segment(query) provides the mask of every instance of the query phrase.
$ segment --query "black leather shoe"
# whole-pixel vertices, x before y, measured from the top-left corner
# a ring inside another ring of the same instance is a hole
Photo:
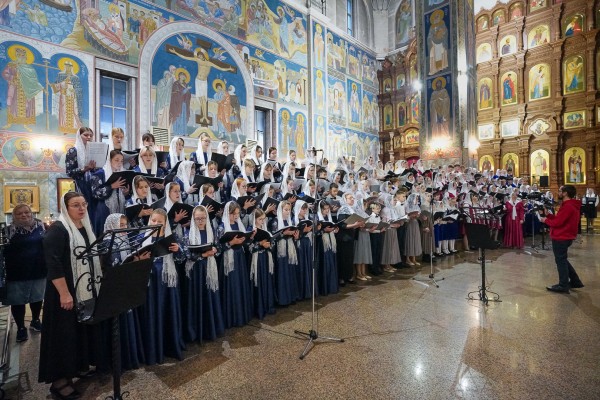
[[[555,285],[554,285],[546,287],[547,290],[554,292],[565,293],[569,293],[569,291],[568,287],[565,287],[558,284],[557,284]]]
[[[571,289],[583,288],[584,286],[584,284],[580,281],[574,283],[572,282],[571,281],[569,285]]]

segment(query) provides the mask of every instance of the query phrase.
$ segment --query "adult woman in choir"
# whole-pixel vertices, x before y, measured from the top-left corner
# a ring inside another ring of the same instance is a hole
[[[201,165],[199,172],[203,172],[206,168],[207,164],[211,161],[212,155],[211,143],[211,139],[208,133],[202,132],[198,140],[198,146],[196,151],[190,154],[190,160],[196,163]]]
[[[97,168],[95,161],[87,159],[87,143],[93,141],[93,131],[87,127],[81,127],[76,135],[74,147],[68,149],[65,160],[66,170],[67,175],[74,180],[75,184],[76,190],[83,195],[87,203],[91,205],[95,203],[93,199],[89,178],[90,172],[92,172]],[[93,210],[91,210],[90,218],[93,218]]]
[[[196,203],[197,197],[198,189],[194,183],[194,179],[196,172],[196,167],[194,161],[183,161],[179,164],[176,175],[172,182],[178,184],[181,189],[181,198],[183,202],[187,204],[192,205]]]
[[[153,177],[162,178],[167,175],[167,171],[163,168],[159,166],[155,151],[153,147],[147,146],[143,146],[140,150],[138,157],[138,161],[136,165],[132,171],[144,173]],[[152,183],[150,188],[156,189],[160,191],[164,190],[164,183]]]
[[[270,251],[272,244],[270,239],[263,239],[259,241],[255,239],[257,230],[260,229],[268,232],[267,227],[267,217],[265,212],[261,208],[256,208],[251,215],[248,230],[253,232],[248,248],[251,255],[250,268],[250,278],[253,296],[254,311],[254,315],[258,318],[262,320],[266,315],[275,313],[274,262],[272,252]]]
[[[121,358],[122,368],[125,370],[137,369],[144,360],[143,346],[141,340],[139,309],[130,309],[125,313],[119,314],[121,346]],[[122,249],[129,247],[129,240],[126,232],[116,234],[116,240],[112,241],[110,236],[104,239],[104,246],[107,251],[104,255],[104,267],[114,267],[122,264],[129,255],[129,251]],[[127,218],[122,214],[116,213],[108,216],[104,226],[104,231],[115,230],[127,228],[128,224]],[[146,259],[150,257],[150,252],[146,251],[142,255],[134,257],[134,260]]]
[[[298,292],[301,299],[306,299],[312,297],[312,277],[313,255],[313,242],[312,227],[310,225],[299,231],[299,238],[297,242],[297,249],[298,263],[297,274]],[[309,205],[305,201],[297,200],[294,206],[293,224],[297,226],[303,221],[309,221]]]
[[[524,245],[523,231],[522,226],[524,222],[524,206],[520,199],[518,199],[518,193],[515,191],[511,193],[510,198],[505,204],[506,210],[506,214],[503,227],[504,227],[504,246],[512,248],[522,249]]]
[[[355,199],[353,193],[347,192],[342,197],[341,206],[337,214],[339,230],[336,237],[338,260],[338,273],[340,286],[345,286],[346,282],[351,284],[355,284],[353,277],[354,251],[354,242],[356,234],[355,230],[364,226],[363,222],[356,222],[349,225],[343,221],[354,213]]]
[[[169,156],[167,160],[167,169],[169,170],[174,169],[177,163],[181,161],[185,161],[185,153],[184,149],[185,143],[183,138],[177,136],[172,138],[169,148]]]
[[[76,259],[73,252],[75,248],[87,247],[96,240],[87,211],[87,202],[81,193],[67,192],[61,200],[61,213],[58,220],[48,229],[43,240],[44,255],[48,271],[46,290],[44,300],[44,320],[40,345],[39,382],[51,383],[50,391],[56,399],[78,399],[81,395],[74,389],[72,379],[89,371],[90,365],[104,366],[100,357],[109,353],[100,351],[95,333],[97,329],[94,325],[83,324],[78,322],[75,304],[92,299],[92,293],[85,284],[80,284],[75,288],[74,283],[83,276],[91,276],[93,267],[94,280],[99,282],[101,275],[100,260],[96,257],[91,257],[86,260]],[[92,290],[99,290],[99,283],[95,283]]]
[[[27,329],[25,325],[25,308],[28,303],[32,314],[30,329],[36,332],[40,332],[42,328],[40,316],[46,283],[46,269],[42,244],[44,233],[44,226],[42,222],[34,218],[30,206],[21,203],[16,205],[12,210],[13,221],[6,229],[6,236],[8,242],[4,249],[4,256],[6,272],[6,287],[7,295],[2,304],[11,306],[11,312],[17,326],[16,342],[22,342],[28,339]]]
[[[600,197],[595,194],[594,188],[587,188],[585,197],[582,198],[582,209],[583,213],[586,218],[586,232],[590,232],[590,228],[593,231],[594,220],[597,216],[597,207],[600,201]]]
[[[187,314],[187,324],[184,328],[190,341],[214,340],[224,333],[224,324],[221,303],[216,256],[218,255],[217,246],[214,241],[214,234],[207,209],[203,206],[196,206],[193,211],[193,219],[189,229],[188,246],[202,246],[213,245],[209,250],[199,253],[190,250],[188,260],[185,266],[186,279],[189,279],[189,290],[187,304],[183,308]]]
[[[429,262],[435,260],[434,251],[434,243],[435,243],[433,215],[431,212],[432,197],[432,193],[426,191],[421,197],[420,211],[418,219],[421,229],[421,245],[423,253],[422,261]]]
[[[236,236],[229,241],[221,244],[221,249],[222,255],[221,259],[223,272],[222,303],[225,326],[227,328],[246,325],[252,319],[253,309],[248,267],[246,261],[245,251],[242,245],[245,241],[245,236]],[[240,218],[240,206],[236,203],[230,200],[225,206],[222,222],[219,226],[217,232],[217,236],[219,240],[228,232],[235,231],[245,232],[246,229]]]
[[[176,236],[176,243],[172,243],[168,248],[170,254],[154,258],[145,303],[139,310],[142,319],[141,323],[145,362],[148,365],[163,364],[165,356],[175,358],[179,360],[183,359],[182,351],[186,348],[183,341],[181,309],[178,286],[179,280],[175,264],[176,262],[183,263],[187,260],[180,243],[180,238]],[[162,225],[158,231],[145,239],[142,246],[147,246],[172,234],[167,219],[166,211],[157,208],[150,216],[149,225]]]
[[[109,214],[116,213],[124,213],[126,202],[126,198],[129,194],[130,190],[125,180],[121,178],[109,185],[104,185],[114,172],[118,172],[122,170],[123,164],[123,154],[118,150],[111,150],[109,154],[109,159],[102,169],[100,169],[93,173],[90,180],[93,198],[96,200],[96,204],[93,223],[94,231],[98,236],[102,233],[105,221]]]
[[[373,229],[369,231],[369,237],[372,261],[369,269],[370,273],[377,276],[382,274],[383,272],[381,261],[381,256],[383,253],[383,240],[385,232],[385,229]],[[367,223],[379,224],[381,221],[381,215],[382,205],[376,201],[371,201],[368,206],[370,211],[370,215]]]
[[[366,274],[366,266],[372,264],[372,259],[370,237],[370,231],[365,229],[363,226],[358,230],[354,246],[354,263],[355,273],[354,275],[358,280],[365,281],[373,278]],[[365,195],[363,191],[355,193],[355,203],[354,210],[357,215],[363,218],[368,218],[369,216],[366,212],[364,200],[363,201]]]
[[[299,231],[290,228],[294,227],[291,217],[292,204],[284,200],[279,203],[277,211],[277,218],[273,220],[270,229],[274,236],[276,247],[277,268],[276,281],[276,294],[279,305],[284,306],[294,303],[301,297],[298,291],[298,279],[297,275],[298,261],[298,255],[295,240],[299,239]]]
[[[317,219],[318,219],[316,244],[319,260],[318,290],[321,295],[335,294],[339,291],[338,280],[337,257],[337,248],[336,235],[338,228],[327,223],[334,223],[330,211],[330,205],[325,201],[320,201],[317,208]]]

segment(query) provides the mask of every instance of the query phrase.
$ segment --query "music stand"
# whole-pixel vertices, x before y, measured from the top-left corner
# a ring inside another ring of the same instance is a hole
[[[121,400],[128,396],[128,392],[121,393],[121,355],[119,315],[145,303],[149,279],[152,266],[152,258],[119,264],[115,266],[111,266],[112,253],[123,251],[134,252],[147,237],[152,235],[160,229],[159,225],[146,227],[111,230],[103,233],[92,245],[75,248],[73,252],[77,259],[81,259],[88,263],[90,257],[100,257],[103,273],[102,277],[97,276],[94,270],[94,264],[90,263],[90,273],[85,273],[75,281],[75,288],[81,283],[85,284],[88,291],[92,293],[92,298],[81,302],[77,301],[77,312],[78,322],[88,324],[97,324],[111,318],[111,340],[113,379],[113,395],[106,398],[106,400]],[[101,282],[101,287],[97,292],[93,282]],[[87,275],[87,279],[82,279]]]
[[[487,224],[479,224],[467,223],[465,227],[468,240],[470,245],[477,247],[479,249],[481,266],[482,282],[478,290],[467,293],[467,300],[475,300],[473,294],[478,292],[479,300],[484,302],[487,306],[489,301],[501,302],[500,297],[498,294],[489,290],[486,285],[485,264],[485,250],[487,249],[492,250],[498,247],[497,243],[493,241],[490,235],[490,230]],[[493,296],[490,300],[487,295],[488,292],[493,294]]]

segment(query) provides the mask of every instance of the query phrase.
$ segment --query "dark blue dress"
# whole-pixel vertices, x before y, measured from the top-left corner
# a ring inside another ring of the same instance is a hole
[[[312,297],[312,277],[313,255],[313,246],[308,234],[301,233],[301,236],[298,242],[297,250],[298,260],[297,274],[298,294],[300,299],[307,299]]]
[[[324,250],[323,239],[324,232],[320,231],[317,234],[317,250],[319,258],[318,271],[318,286],[319,294],[325,295],[338,293],[339,288],[339,284],[337,264],[337,255],[332,249]]]
[[[68,176],[74,180],[75,184],[76,190],[83,195],[88,205],[88,214],[91,220],[94,221],[94,215],[96,207],[96,200],[92,195],[91,183],[89,183],[91,172],[84,172],[84,166],[79,166],[77,158],[77,149],[74,147],[68,149],[65,159],[66,172]]]
[[[233,269],[227,274],[223,274],[223,283],[221,287],[222,303],[225,326],[227,328],[246,325],[252,318],[253,310],[248,266],[243,245],[238,245],[230,248],[228,244],[223,244],[221,261],[224,270],[225,266],[226,251],[233,251]],[[223,224],[219,224],[218,235],[219,239],[225,233]],[[232,230],[238,230],[237,223],[231,225]]]
[[[93,213],[93,219],[91,218],[92,225],[95,235],[100,236],[104,231],[104,224],[107,218],[111,213],[111,212],[105,202],[112,195],[115,190],[119,191],[122,189],[114,189],[110,186],[104,186],[105,180],[106,182],[104,169],[99,169],[92,174],[90,180],[92,195],[95,200],[95,210]],[[119,205],[119,209],[115,212],[124,213],[126,203],[124,200],[123,203]]]
[[[257,257],[256,277],[251,277],[251,282],[254,305],[254,312],[255,316],[262,320],[266,315],[275,313],[275,295],[274,276],[269,271],[269,256],[272,256],[271,251],[266,249],[256,242],[252,242],[248,247],[252,258]],[[248,230],[254,230],[251,226]]]
[[[178,287],[168,287],[162,278],[163,266],[163,257],[158,257],[154,259],[145,306],[141,306],[142,324],[142,338],[144,349],[145,361],[147,365],[162,364],[166,355],[180,360],[184,359],[182,353],[185,348],[182,333],[182,322]],[[176,262],[185,261],[185,256],[181,250],[173,255]]]
[[[296,246],[293,238],[281,235],[275,238],[276,242],[275,251],[277,258],[275,275],[276,285],[276,295],[278,304],[284,306],[288,305],[295,302],[299,299],[297,276],[297,271],[298,265],[290,263],[288,255],[290,246]],[[282,240],[286,250],[284,256],[280,256],[277,249],[279,246]],[[277,232],[277,221],[275,218],[272,225],[272,231]]]

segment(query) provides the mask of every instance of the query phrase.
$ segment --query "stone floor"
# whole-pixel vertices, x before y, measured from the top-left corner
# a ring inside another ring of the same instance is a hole
[[[298,357],[306,341],[295,336],[294,329],[307,330],[311,327],[310,301],[283,309],[261,321],[254,320],[249,326],[232,330],[221,340],[199,346],[190,344],[185,360],[128,372],[123,375],[123,389],[130,392],[129,399],[523,399],[600,399],[600,260],[597,256],[600,237],[589,236],[571,247],[571,259],[586,286],[567,295],[548,292],[544,286],[558,282],[551,250],[531,255],[521,251],[500,250],[488,252],[487,280],[491,290],[498,292],[502,301],[485,306],[480,302],[466,300],[467,292],[477,289],[481,276],[476,253],[461,253],[438,262],[435,277],[441,279],[438,288],[411,279],[414,275],[427,277],[430,268],[386,275],[370,282],[344,288],[336,295],[318,299],[319,334],[345,338],[345,343],[318,343],[303,361]],[[45,399],[49,388],[37,383],[37,356],[40,336],[32,336],[28,342],[12,348],[19,365],[18,386],[9,390],[8,398]],[[103,399],[112,393],[110,376],[99,376],[76,384],[86,399]]]

